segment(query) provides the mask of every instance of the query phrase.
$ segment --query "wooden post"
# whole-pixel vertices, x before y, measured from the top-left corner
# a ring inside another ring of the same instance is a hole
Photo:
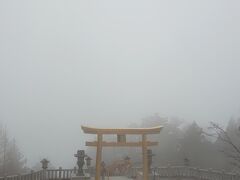
[[[62,167],[59,167],[59,173],[58,178],[61,179],[62,179]]]
[[[31,170],[31,180],[35,179],[34,178],[34,172],[35,171]]]
[[[147,147],[147,141],[146,134],[143,134],[142,137],[142,146],[143,162],[143,180],[148,180],[148,162]]]
[[[102,139],[103,135],[101,134],[97,134],[97,146],[96,161],[96,171],[95,180],[100,180],[101,173],[101,169],[102,153]]]

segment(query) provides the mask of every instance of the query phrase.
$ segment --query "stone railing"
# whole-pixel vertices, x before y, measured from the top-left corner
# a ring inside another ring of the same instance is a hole
[[[61,168],[57,169],[53,169],[41,170],[36,172],[32,171],[31,173],[18,175],[14,175],[10,176],[0,177],[0,180],[52,180],[56,179],[65,180],[71,179],[71,176],[72,174],[77,172],[77,170],[76,168],[72,169],[64,169]]]
[[[156,180],[158,180],[164,178],[173,178],[171,179],[180,178],[196,179],[201,180],[240,180],[240,174],[237,174],[227,173],[223,171],[209,170],[202,169],[190,167],[180,166],[172,166],[174,167],[168,166],[170,167],[162,167],[152,168],[151,171],[152,172],[151,179]],[[128,176],[134,178],[141,176],[141,173],[138,172],[142,172],[142,168],[132,168],[131,172],[129,172]],[[142,178],[137,178],[140,179]]]
[[[56,179],[61,179],[65,180],[66,179],[70,179],[72,174],[77,172],[77,169],[76,168],[72,169],[66,169],[58,168],[60,169],[56,169],[50,170],[52,169],[46,170],[45,171],[45,179],[43,180]]]
[[[182,178],[186,179],[209,180],[240,180],[240,174],[235,174],[227,173],[222,171],[210,170],[201,169],[197,168],[181,166],[171,166],[167,167],[162,167],[152,168],[151,170],[152,174],[150,179],[153,180],[161,180],[167,178],[171,179]],[[58,168],[60,169],[55,169],[43,170],[35,172],[32,171],[31,173],[27,174],[8,176],[4,177],[0,177],[0,180],[70,180],[72,174],[77,172],[77,168],[71,169],[66,169]],[[130,178],[134,178],[141,179],[141,176],[142,168],[132,167],[126,175]],[[90,173],[93,177],[94,175],[94,169],[85,169],[85,173]]]
[[[32,170],[32,172],[28,174],[14,175],[2,177],[0,177],[0,180],[43,180],[44,178],[44,171],[42,170],[43,171],[33,172]]]

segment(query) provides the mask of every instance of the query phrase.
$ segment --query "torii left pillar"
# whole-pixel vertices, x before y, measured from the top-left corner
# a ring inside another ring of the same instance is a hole
[[[95,180],[100,180],[101,170],[102,153],[102,141],[103,135],[101,134],[97,134],[97,145],[96,160],[96,169]]]

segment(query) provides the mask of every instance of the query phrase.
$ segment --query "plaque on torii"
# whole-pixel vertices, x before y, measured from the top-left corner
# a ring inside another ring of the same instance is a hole
[[[148,146],[154,146],[158,145],[158,142],[154,142],[150,141],[147,140],[147,135],[150,134],[156,134],[160,133],[160,132],[163,127],[161,126],[154,127],[150,128],[136,128],[114,129],[94,128],[83,126],[81,127],[84,133],[89,134],[93,134],[97,135],[97,141],[90,142],[86,142],[86,146],[92,146],[97,147],[96,160],[96,173],[95,180],[100,180],[101,163],[102,159],[102,148],[105,147],[141,147],[142,149],[143,165],[143,178],[144,180],[148,180],[149,167],[148,166],[149,161],[148,160]],[[103,141],[103,135],[105,134],[109,134],[117,135],[117,141],[115,142],[109,142]],[[142,141],[134,142],[128,142],[126,138],[126,135],[139,135],[142,137]]]

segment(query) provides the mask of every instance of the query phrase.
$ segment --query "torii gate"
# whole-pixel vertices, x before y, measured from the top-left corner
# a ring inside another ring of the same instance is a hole
[[[116,129],[115,129],[93,128],[89,127],[83,126],[81,127],[84,133],[91,134],[96,134],[97,136],[97,141],[91,142],[86,142],[86,146],[95,146],[97,147],[96,158],[96,171],[95,180],[100,180],[100,175],[102,156],[102,147],[122,147],[120,146],[129,147],[142,147],[143,167],[143,178],[144,180],[148,180],[148,164],[147,147],[150,146],[154,146],[158,145],[158,142],[155,142],[147,141],[147,135],[150,134],[156,134],[160,133],[160,132],[163,127],[161,126],[154,127],[150,128],[136,128]],[[141,135],[142,137],[142,141],[136,142],[127,142],[126,140],[126,136],[127,134],[136,135]],[[113,134],[117,135],[117,142],[109,142],[103,141],[103,135],[106,134]]]

